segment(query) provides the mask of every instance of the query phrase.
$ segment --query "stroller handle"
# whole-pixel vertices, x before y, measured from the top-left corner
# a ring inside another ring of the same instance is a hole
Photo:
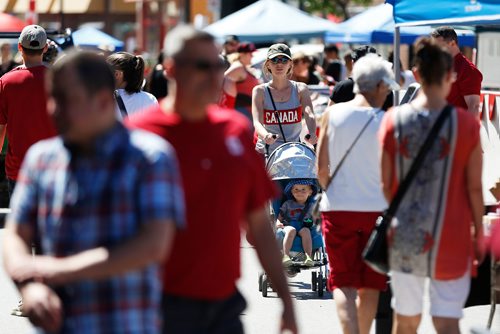
[[[306,134],[304,138],[307,140],[308,140],[312,137],[311,136],[310,134]],[[317,146],[317,144],[314,144],[313,147],[314,147],[314,151],[316,152]]]

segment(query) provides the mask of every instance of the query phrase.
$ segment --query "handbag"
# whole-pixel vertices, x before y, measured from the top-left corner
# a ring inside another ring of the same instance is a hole
[[[387,274],[389,271],[389,262],[387,236],[387,230],[391,223],[405,194],[408,190],[414,178],[423,164],[425,158],[437,136],[445,121],[453,108],[448,104],[441,112],[422,145],[407,174],[399,186],[395,195],[386,211],[382,215],[377,218],[374,230],[372,232],[362,254],[364,261],[375,271],[382,274]]]
[[[312,210],[312,216],[315,223],[321,221],[320,203],[322,199],[324,193],[328,188],[342,165],[354,146],[357,142],[366,129],[372,121],[377,113],[382,111],[377,112],[372,114],[368,121],[364,125],[356,137],[339,162],[335,169],[330,175],[325,188],[315,196],[314,203]]]

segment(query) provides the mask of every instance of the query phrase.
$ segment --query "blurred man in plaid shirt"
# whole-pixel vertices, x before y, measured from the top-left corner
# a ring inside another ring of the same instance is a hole
[[[180,187],[177,161],[173,150],[167,142],[155,135],[139,131],[127,131],[115,118],[113,93],[115,77],[102,57],[86,52],[80,52],[67,56],[55,65],[49,83],[49,109],[61,136],[35,144],[27,153],[11,203],[12,213],[8,218],[4,241],[4,262],[7,271],[17,285],[24,301],[23,310],[34,324],[49,333],[158,333],[161,326],[159,312],[161,293],[161,283],[158,263],[166,258],[177,227],[184,226],[184,196]],[[31,257],[28,247],[34,239],[42,255]]]

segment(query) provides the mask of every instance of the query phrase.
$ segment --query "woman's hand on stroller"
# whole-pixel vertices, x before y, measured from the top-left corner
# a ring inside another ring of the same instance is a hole
[[[316,145],[318,140],[318,139],[315,133],[311,134],[309,134],[305,135],[305,140],[312,145]]]
[[[272,144],[277,140],[278,136],[278,135],[270,133],[267,133],[265,137],[264,136],[264,140],[267,145],[271,145]]]

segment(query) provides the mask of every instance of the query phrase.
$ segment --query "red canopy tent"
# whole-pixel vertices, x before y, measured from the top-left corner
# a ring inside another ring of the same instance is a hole
[[[22,20],[14,16],[4,13],[0,13],[0,31],[3,32],[20,32],[27,24]]]

